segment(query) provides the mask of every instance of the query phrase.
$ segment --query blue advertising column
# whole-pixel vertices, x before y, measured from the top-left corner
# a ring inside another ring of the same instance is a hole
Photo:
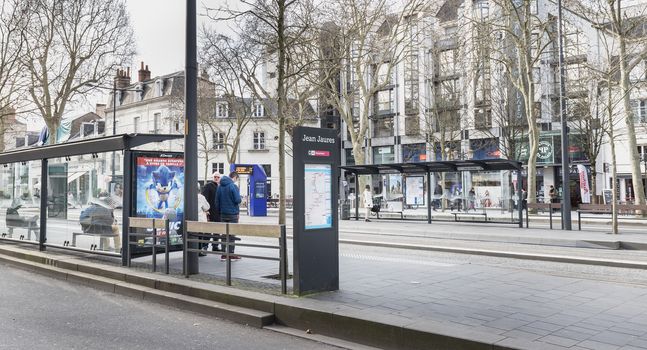
[[[230,169],[237,172],[240,175],[248,175],[248,189],[249,199],[248,203],[249,207],[249,216],[267,216],[267,176],[262,166],[255,164],[231,164]]]
[[[335,130],[328,129],[299,127],[294,129],[293,138],[293,163],[294,203],[293,210],[294,290],[295,294],[302,295],[325,291],[339,290],[339,255],[338,210],[339,158],[340,140]]]

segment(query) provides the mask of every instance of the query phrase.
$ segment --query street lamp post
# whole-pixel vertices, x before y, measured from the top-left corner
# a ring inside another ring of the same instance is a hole
[[[571,221],[570,184],[570,176],[569,155],[568,151],[569,147],[567,119],[566,117],[567,111],[567,107],[564,99],[565,95],[565,70],[564,63],[563,40],[562,2],[562,0],[558,0],[558,33],[559,55],[559,68],[560,72],[559,76],[560,90],[559,96],[561,120],[561,144],[562,166],[562,214],[563,228],[566,230],[572,230]]]

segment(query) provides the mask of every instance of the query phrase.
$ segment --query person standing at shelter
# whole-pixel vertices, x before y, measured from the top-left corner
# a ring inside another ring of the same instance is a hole
[[[220,222],[220,211],[218,207],[217,198],[217,192],[221,177],[221,174],[217,171],[212,174],[212,181],[206,183],[202,190],[202,194],[206,199],[208,203],[209,207],[207,215],[208,222]],[[224,251],[224,249],[219,249],[217,241],[220,237],[216,237],[212,244],[212,251]]]
[[[231,223],[239,223],[239,208],[241,201],[240,191],[235,183],[239,178],[238,172],[230,172],[229,177],[223,176],[220,180],[219,186],[217,190],[216,200],[220,211],[220,218],[222,222]],[[231,244],[228,250],[230,255],[230,259],[235,260],[241,259],[238,255],[233,255],[235,247]],[[229,236],[229,241],[230,243],[237,239],[233,236]],[[226,259],[226,255],[221,255],[222,260]]]
[[[551,186],[550,184],[549,194],[550,202],[553,203],[557,203],[559,202],[557,196],[557,191],[552,184]],[[554,209],[550,209],[554,211],[556,210]]]
[[[365,220],[366,222],[370,222],[369,218],[370,212],[373,206],[373,200],[370,185],[367,184],[364,191],[362,195],[365,208]]]
[[[434,195],[433,210],[435,211],[441,207],[441,200],[443,193],[443,189],[440,183],[438,183],[435,188],[434,191]]]

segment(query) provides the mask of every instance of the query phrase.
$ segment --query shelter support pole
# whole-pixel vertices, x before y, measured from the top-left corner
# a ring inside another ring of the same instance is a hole
[[[428,224],[431,224],[432,218],[431,219],[432,205],[432,198],[431,193],[432,189],[431,180],[431,173],[428,171],[426,175],[427,187],[427,220]]]
[[[355,199],[356,197],[355,204],[355,216],[357,222],[359,219],[359,212],[360,194],[359,189],[358,174],[356,173],[354,173],[355,179]]]
[[[40,213],[39,246],[39,251],[45,251],[46,249],[45,242],[46,244],[47,209],[48,177],[48,159],[41,159],[41,179],[40,202]]]
[[[522,187],[522,172],[520,168],[518,171],[517,169],[517,185],[518,207],[518,213],[519,227],[523,229],[523,208]]]
[[[132,152],[127,149],[124,152],[122,170],[123,168],[123,186],[122,221],[122,226],[121,233],[122,237],[121,241],[122,243],[121,251],[122,261],[122,266],[128,266],[128,257],[130,256],[129,218],[132,214],[132,198],[133,186],[132,177],[133,179],[132,168],[133,164],[132,159]]]
[[[184,143],[185,176],[184,197],[184,219],[187,221],[195,221],[198,219],[197,196],[197,190],[196,185],[198,177],[197,120],[197,72],[198,68],[197,63],[197,21],[196,0],[187,0],[186,5],[185,58],[185,120]],[[199,268],[198,253],[194,251],[187,252],[187,274],[199,274]],[[188,244],[188,248],[195,249],[199,248],[197,242],[184,242],[184,244]],[[183,229],[186,230],[186,225],[183,225]]]

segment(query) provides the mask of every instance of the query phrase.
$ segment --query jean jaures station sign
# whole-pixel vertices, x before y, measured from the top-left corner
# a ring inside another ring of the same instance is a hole
[[[338,192],[340,140],[334,130],[328,129],[299,127],[294,129],[293,140],[293,157],[294,211],[293,220],[294,240],[294,293],[301,295],[315,292],[337,290],[339,285],[338,210],[337,211]]]

